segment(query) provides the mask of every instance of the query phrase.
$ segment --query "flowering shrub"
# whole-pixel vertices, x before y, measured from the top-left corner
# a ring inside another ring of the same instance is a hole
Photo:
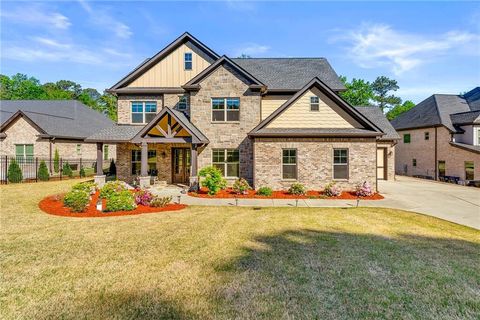
[[[232,188],[235,193],[240,194],[247,194],[248,192],[251,188],[247,181],[245,179],[241,178],[237,180],[236,180]]]
[[[172,196],[166,197],[153,196],[155,197],[150,201],[150,206],[155,207],[164,207],[168,205],[172,200]]]
[[[153,198],[154,200],[154,195],[150,192],[148,190],[138,189],[140,190],[136,190],[134,194],[135,199],[135,203],[138,205],[140,204],[145,206],[149,206]]]
[[[84,212],[87,207],[90,201],[90,197],[89,193],[84,190],[80,190],[76,189],[78,190],[73,190],[69,192],[65,195],[63,200],[64,204],[64,206],[68,207],[74,212]]]
[[[258,195],[267,196],[271,196],[273,193],[272,189],[269,187],[263,186],[265,187],[261,187],[257,190],[256,194]]]
[[[124,182],[118,180],[116,181],[107,182],[101,189],[100,193],[100,197],[103,198],[109,199],[115,193],[127,190],[127,188]]]
[[[335,182],[331,182],[325,186],[324,190],[324,194],[329,197],[336,197],[341,195],[341,188],[336,185]]]
[[[204,178],[201,183],[203,187],[205,187],[209,189],[208,195],[214,195],[220,190],[226,188],[226,180],[222,176],[221,171],[217,168],[213,166],[209,166],[202,168],[199,172],[199,176]]]
[[[74,190],[83,191],[87,192],[90,195],[94,194],[96,191],[97,187],[96,183],[92,182],[83,182],[75,184],[72,188],[72,192]]]
[[[366,197],[371,196],[375,193],[374,192],[370,184],[366,181],[362,182],[364,183],[359,183],[356,187],[356,192],[355,192],[358,197]]]
[[[106,206],[106,210],[111,212],[116,211],[130,211],[136,208],[135,200],[133,195],[129,190],[124,190],[119,192],[113,193],[107,200]]]
[[[306,193],[306,189],[304,185],[300,183],[293,183],[290,188],[289,187],[288,193],[295,195],[305,195]]]

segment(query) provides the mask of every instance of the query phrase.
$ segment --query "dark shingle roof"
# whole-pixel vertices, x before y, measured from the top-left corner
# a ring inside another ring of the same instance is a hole
[[[55,137],[82,139],[100,130],[115,125],[112,121],[102,114],[93,110],[80,102],[73,100],[0,100],[0,123],[3,124],[18,111],[21,111],[39,127],[49,135]]]
[[[317,77],[330,87],[333,91],[345,90],[345,87],[329,63],[325,58],[248,58],[244,59],[240,58],[234,58],[233,61],[263,83],[270,89],[290,89],[299,90],[313,78]]]
[[[476,110],[478,111],[472,111],[468,112],[458,113],[450,115],[451,120],[454,125],[471,124],[476,123],[476,124],[480,123],[480,110]]]
[[[393,140],[400,139],[400,137],[396,131],[383,113],[379,107],[373,106],[356,106],[355,108],[372,122],[376,124],[385,134],[378,140]]]
[[[454,142],[450,142],[451,145],[468,151],[472,151],[476,153],[480,153],[480,146],[475,145],[471,145],[462,143]]]
[[[471,110],[474,111],[480,110],[480,87],[476,87],[463,95],[463,96],[467,101],[469,105]]]
[[[99,131],[89,136],[85,141],[100,142],[127,142],[131,140],[140,130],[144,128],[144,125],[129,125],[117,124]]]

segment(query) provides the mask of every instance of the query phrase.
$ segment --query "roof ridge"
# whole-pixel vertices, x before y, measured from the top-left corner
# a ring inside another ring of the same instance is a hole
[[[286,59],[322,59],[327,60],[327,58],[325,57],[257,57],[245,58],[237,57],[235,58],[229,58],[232,59],[240,59],[244,60],[255,59],[279,59],[277,60]]]

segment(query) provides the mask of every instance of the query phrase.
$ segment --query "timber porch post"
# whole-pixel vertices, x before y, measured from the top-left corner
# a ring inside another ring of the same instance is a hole
[[[97,148],[96,171],[96,175],[94,177],[94,182],[99,186],[97,187],[101,187],[105,184],[106,180],[106,176],[103,173],[103,143],[99,142],[96,144]]]
[[[198,168],[198,148],[197,144],[192,144],[191,151],[191,160],[190,181],[190,190],[194,191],[198,191],[199,187]]]
[[[141,168],[140,172],[139,183],[140,187],[146,187],[150,185],[150,177],[148,174],[148,146],[147,142],[143,141],[141,144]]]

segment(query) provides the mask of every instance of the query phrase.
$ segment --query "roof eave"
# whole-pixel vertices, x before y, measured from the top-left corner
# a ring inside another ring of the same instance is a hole
[[[297,137],[295,138],[303,137],[307,138],[308,137],[334,137],[332,138],[341,137],[343,138],[348,137],[353,137],[357,138],[362,137],[378,137],[384,135],[384,133],[377,132],[367,133],[299,133],[290,132],[280,133],[282,132],[274,133],[250,132],[247,136],[256,137]]]

